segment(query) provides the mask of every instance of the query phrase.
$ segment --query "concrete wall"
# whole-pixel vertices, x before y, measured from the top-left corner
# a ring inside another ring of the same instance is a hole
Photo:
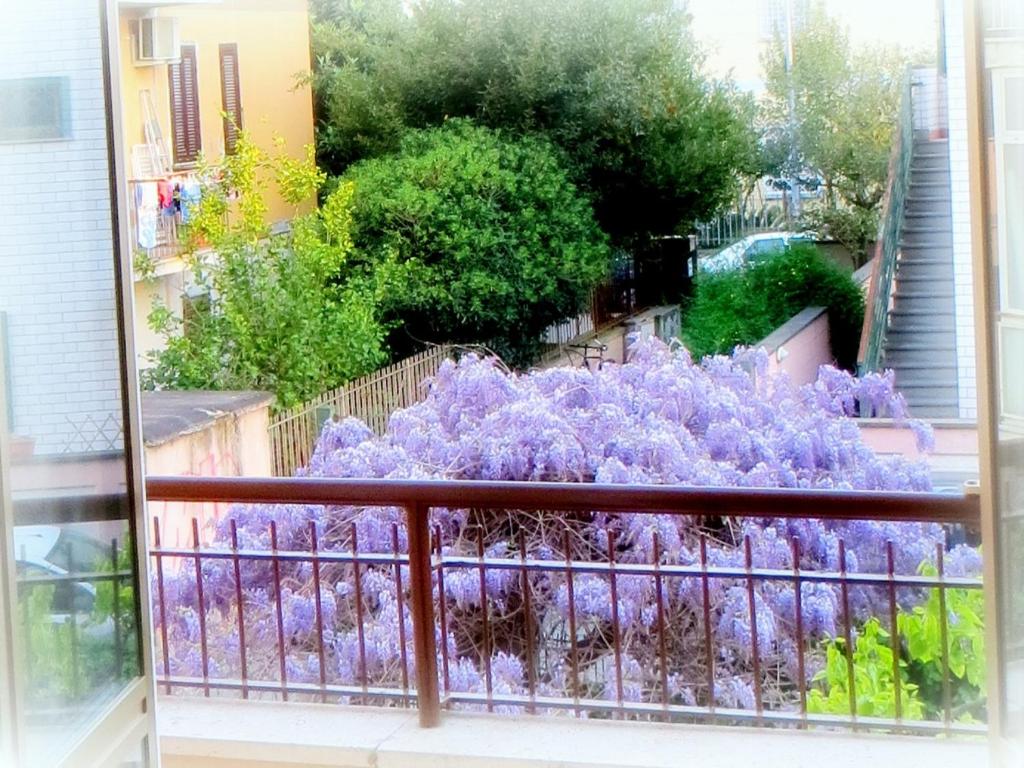
[[[764,347],[769,354],[769,370],[771,374],[786,373],[794,384],[799,385],[816,381],[819,367],[833,362],[830,344],[830,335],[827,309],[820,307],[810,307],[800,312],[755,346]]]
[[[214,407],[204,409],[210,416],[205,422],[182,428],[179,433],[152,439],[153,416],[146,402],[162,395],[191,395],[196,393],[156,393],[143,394],[145,453],[145,472],[149,475],[224,476],[268,476],[272,475],[269,435],[268,431],[270,396],[257,403],[235,410],[218,410]],[[163,545],[186,546],[192,544],[191,519],[196,517],[202,530],[224,517],[231,505],[207,503],[148,502],[148,517],[160,520]]]
[[[269,411],[266,405],[245,412],[224,414],[209,426],[156,445],[146,444],[146,468],[148,474],[165,475],[246,476],[270,476]]]
[[[66,134],[57,140],[0,142],[0,310],[7,315],[7,337],[12,431],[33,440],[36,455],[122,449],[117,330],[114,289],[114,248],[112,232],[99,21],[96,4],[74,0],[36,0],[30,3],[5,4],[0,32],[0,79],[55,77],[63,79],[69,114]]]
[[[965,482],[978,480],[979,474],[978,437],[976,424],[972,421],[958,420],[933,420],[929,422],[933,428],[934,438],[934,447],[929,453],[923,453],[918,450],[913,432],[908,428],[895,425],[891,419],[857,419],[861,437],[868,446],[880,455],[900,455],[910,459],[922,459],[930,467],[933,484],[936,490],[961,492]]]
[[[952,212],[954,278],[954,299],[959,407],[960,418],[977,419],[977,407],[976,346],[975,348],[971,232],[972,209],[969,193],[965,55],[964,51],[963,0],[943,0],[945,23],[945,52],[947,72],[947,104]]]

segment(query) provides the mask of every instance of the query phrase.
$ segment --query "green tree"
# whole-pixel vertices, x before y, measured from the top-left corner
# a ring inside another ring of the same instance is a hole
[[[688,16],[671,0],[417,0],[406,9],[400,1],[375,3],[352,0],[321,0],[313,37],[316,56],[314,84],[318,102],[318,149],[323,166],[338,174],[352,161],[396,150],[406,129],[439,126],[448,118],[461,117],[520,134],[541,133],[565,152],[572,181],[591,196],[601,226],[619,243],[688,228],[694,220],[708,216],[733,198],[739,174],[754,167],[756,156],[752,103],[727,84],[703,76],[701,56],[689,30]]]
[[[294,217],[287,233],[271,233],[265,222],[264,189],[271,178],[286,201],[296,205],[313,197],[325,178],[315,167],[312,146],[303,160],[261,152],[243,130],[233,154],[225,157],[217,169],[205,168],[201,200],[191,211],[186,258],[202,300],[183,297],[186,307],[184,319],[157,305],[149,318],[151,326],[165,337],[166,348],[150,354],[155,366],[143,373],[143,383],[150,388],[189,389],[263,389],[275,392],[279,406],[288,406],[376,368],[386,357],[383,347],[384,331],[377,318],[376,297],[351,287],[343,278],[352,252],[351,225],[352,185],[342,183],[314,213]]]
[[[453,120],[441,128],[407,132],[397,153],[358,162],[341,179],[342,185],[354,187],[352,234],[362,273],[392,331],[390,340],[393,353],[401,354],[428,340],[485,343],[515,365],[533,363],[544,329],[553,322],[579,312],[592,288],[607,271],[609,249],[586,198],[570,183],[554,148],[540,137],[511,138],[464,120]]]
[[[762,57],[767,92],[760,115],[764,130],[764,157],[769,168],[775,175],[820,178],[825,186],[824,204],[819,211],[811,210],[806,224],[851,246],[862,259],[868,242],[877,231],[878,209],[885,191],[889,158],[899,113],[900,88],[905,61],[897,51],[877,46],[853,48],[846,31],[819,6],[813,7],[807,23],[793,34],[793,67],[787,72],[783,40],[777,39]],[[791,88],[795,96],[794,121],[790,127],[789,98]]]

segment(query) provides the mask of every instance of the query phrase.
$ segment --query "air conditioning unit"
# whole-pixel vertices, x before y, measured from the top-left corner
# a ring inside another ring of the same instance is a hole
[[[135,65],[146,66],[176,61],[180,58],[180,46],[178,32],[178,19],[173,17],[155,16],[142,16],[135,21],[134,40]]]

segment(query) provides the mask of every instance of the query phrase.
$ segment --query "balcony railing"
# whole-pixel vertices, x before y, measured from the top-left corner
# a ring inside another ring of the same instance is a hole
[[[418,707],[422,726],[438,725],[443,708],[636,719],[935,733],[983,733],[985,726],[965,721],[951,696],[949,599],[982,588],[980,580],[946,572],[946,535],[969,536],[980,520],[976,497],[933,494],[455,481],[390,481],[308,478],[163,478],[146,482],[150,501],[219,502],[285,506],[237,509],[248,516],[244,533],[233,519],[223,521],[218,542],[209,542],[192,522],[192,547],[163,547],[158,526],[151,546],[158,687],[167,692]],[[905,602],[937,596],[942,698],[930,718],[910,711],[911,691],[902,687],[900,613]],[[867,716],[860,711],[854,654],[866,606],[884,628],[896,696],[891,714]],[[617,544],[625,517],[683,516],[694,523],[693,557],[669,551],[668,534],[650,531],[650,559],[622,561]],[[810,704],[823,643],[839,650],[850,706],[846,712],[818,711]],[[913,523],[943,526],[928,571],[906,566],[896,534]],[[476,522],[462,530],[482,533],[486,526],[505,526],[510,544],[499,551],[484,548],[482,537],[458,547],[442,533],[444,521],[460,511]],[[824,525],[838,548],[833,566],[815,567],[806,557],[802,525]],[[781,526],[770,557],[742,526],[753,521]],[[894,522],[872,552],[855,521]],[[833,609],[832,627],[812,626],[810,602],[824,596]],[[352,508],[377,508],[368,527],[341,523]],[[605,533],[581,548],[579,522],[585,520]],[[296,505],[324,505],[332,514],[319,524]],[[546,544],[528,551],[522,531],[528,523]],[[727,538],[735,542],[735,557],[724,561],[714,546]],[[765,603],[770,597],[788,606],[767,617]],[[846,552],[856,547],[861,555],[859,565]],[[642,665],[636,656],[641,645],[648,653]]]
[[[858,369],[864,373],[878,370],[881,364],[889,318],[895,290],[895,278],[900,250],[900,241],[907,194],[909,190],[915,126],[915,115],[913,89],[913,70],[908,68],[904,76],[900,112],[889,163],[887,188],[883,199],[880,226],[875,248],[874,264],[865,305],[865,313],[858,357]]]

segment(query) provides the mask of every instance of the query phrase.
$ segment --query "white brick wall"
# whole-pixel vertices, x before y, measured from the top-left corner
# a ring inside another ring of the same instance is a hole
[[[963,0],[943,0],[945,18],[948,114],[948,124],[952,201],[956,339],[959,397],[959,414],[961,418],[977,419],[977,387],[975,347],[972,257],[970,224],[972,214],[969,194],[965,64],[963,18]]]
[[[71,138],[44,142],[0,143],[0,310],[7,313],[13,433],[33,438],[37,455],[121,447],[121,440],[98,439],[96,425],[121,423],[114,283],[114,249],[112,240],[98,3],[79,0],[35,0],[5,4],[0,32],[0,79],[45,76],[69,77]]]

